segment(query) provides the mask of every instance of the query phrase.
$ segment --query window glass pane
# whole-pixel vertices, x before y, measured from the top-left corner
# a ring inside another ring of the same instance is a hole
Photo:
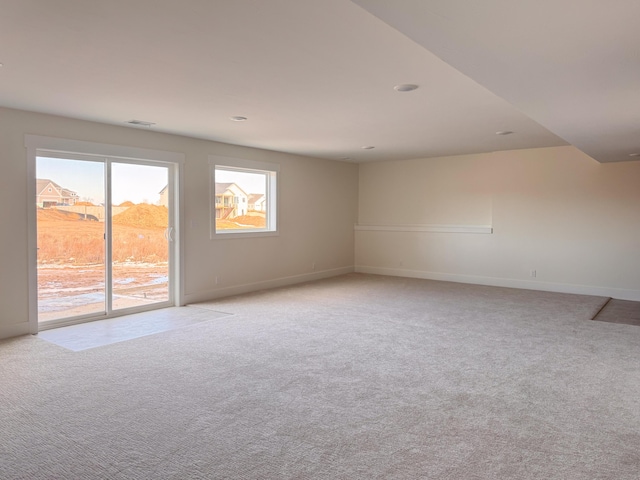
[[[211,194],[210,198],[211,218],[211,238],[215,238],[259,235],[277,235],[277,185],[280,168],[279,164],[235,158],[210,156]]]
[[[105,228],[104,185],[105,171],[103,162],[88,161],[40,156],[36,158],[37,252],[37,267],[38,321],[42,322],[89,314],[102,314],[106,313],[105,272]]]
[[[215,232],[226,231],[249,231],[258,229],[263,230],[267,229],[268,221],[267,199],[268,189],[268,173],[266,172],[234,169],[230,167],[217,167],[214,174],[215,186]]]
[[[160,166],[113,162],[111,167],[112,181],[112,306],[113,310],[169,301],[169,200],[168,196],[169,184],[169,171],[167,167]]]

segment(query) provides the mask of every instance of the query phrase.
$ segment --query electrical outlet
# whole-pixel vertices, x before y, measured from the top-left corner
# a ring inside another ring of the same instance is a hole
[[[215,284],[218,284],[219,282],[219,278],[217,275],[215,278]]]
[[[313,272],[314,271],[315,271],[316,266],[316,262],[312,262],[311,268]]]
[[[536,270],[532,270],[530,271],[530,275],[532,278],[536,278],[537,276],[537,272]]]

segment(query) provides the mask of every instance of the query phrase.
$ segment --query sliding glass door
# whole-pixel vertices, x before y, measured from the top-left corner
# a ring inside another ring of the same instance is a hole
[[[36,186],[37,234],[38,314],[38,321],[43,322],[68,317],[102,314],[106,313],[106,298],[105,277],[106,273],[105,216],[105,169],[103,163],[59,158],[38,158]]]
[[[167,164],[85,156],[40,154],[36,158],[37,312],[39,326],[107,317],[118,312],[135,311],[172,304],[173,214],[173,170]]]
[[[112,254],[111,264],[112,308],[117,309],[169,301],[169,248],[172,235],[168,205],[168,197],[169,173],[167,167],[113,162],[111,166],[111,187],[112,191],[111,224]]]

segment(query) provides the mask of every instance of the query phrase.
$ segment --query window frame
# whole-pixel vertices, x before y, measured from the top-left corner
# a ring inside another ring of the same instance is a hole
[[[175,228],[171,258],[173,285],[170,289],[171,302],[164,306],[154,304],[153,309],[169,306],[181,306],[185,304],[184,294],[185,276],[185,254],[182,237],[184,229],[184,190],[183,185],[185,157],[184,153],[150,149],[54,137],[26,134],[24,138],[24,145],[26,149],[28,182],[27,187],[27,203],[34,205],[27,210],[28,233],[28,248],[30,252],[28,263],[29,298],[28,313],[30,333],[35,334],[39,331],[37,304],[37,211],[35,207],[36,191],[36,157],[41,154],[51,157],[55,156],[83,160],[105,159],[133,163],[165,164],[172,172],[171,184],[174,190],[169,199],[173,206],[174,214],[170,222]],[[129,310],[120,310],[105,318],[110,318],[137,311],[136,306]],[[86,320],[81,316],[81,321]]]
[[[210,211],[210,236],[211,240],[223,239],[246,238],[273,236],[279,235],[279,204],[278,200],[280,165],[273,163],[230,157],[209,155],[209,164],[210,193],[209,197]],[[215,191],[216,177],[216,170],[225,170],[234,172],[264,174],[266,178],[265,196],[267,200],[267,226],[263,228],[231,229],[216,229],[216,195]]]

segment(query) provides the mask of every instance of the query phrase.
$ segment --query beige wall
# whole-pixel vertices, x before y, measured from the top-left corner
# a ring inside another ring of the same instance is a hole
[[[302,157],[141,130],[0,108],[0,225],[0,338],[28,332],[27,167],[24,134],[32,134],[184,153],[184,294],[187,302],[327,276],[351,270],[355,264],[359,271],[529,288],[595,294],[640,300],[640,162],[599,164],[572,147],[522,150],[441,158],[356,165]],[[280,236],[273,237],[210,240],[208,155],[223,155],[280,164]],[[353,231],[355,222],[366,225],[492,225],[493,234],[374,231]]]
[[[184,153],[186,158],[184,168],[184,229],[182,238],[184,250],[184,294],[187,302],[337,274],[352,270],[354,263],[354,241],[353,226],[357,217],[358,166],[352,164],[314,159],[165,134],[139,129],[107,125],[59,117],[0,108],[0,160],[2,167],[0,178],[0,323],[0,338],[28,332],[28,287],[27,212],[30,205],[27,198],[27,164],[24,135],[29,134]],[[209,170],[208,155],[221,155],[280,164],[280,235],[273,237],[210,240],[209,231]]]
[[[356,231],[356,269],[360,271],[557,291],[598,294],[621,298],[640,300],[640,162],[600,164],[571,146],[511,151],[453,157],[367,164],[360,165],[359,224],[391,225],[406,224],[492,225],[493,234],[445,233],[389,231]],[[531,270],[536,270],[536,278],[531,278]]]

